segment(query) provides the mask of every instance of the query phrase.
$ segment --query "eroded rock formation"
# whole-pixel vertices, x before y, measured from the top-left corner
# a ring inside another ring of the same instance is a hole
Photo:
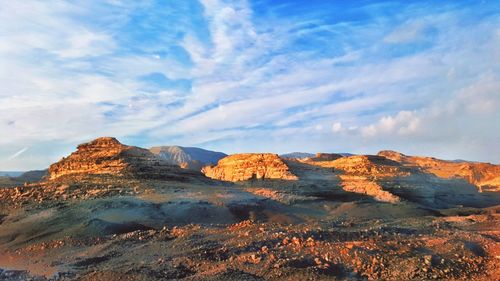
[[[450,161],[442,160],[431,157],[409,156],[395,151],[385,150],[379,152],[378,155],[394,160],[406,166],[413,166],[421,168],[425,172],[433,174],[437,177],[446,179],[459,178],[467,180],[468,182],[477,186],[480,191],[500,191],[500,165],[495,165],[486,163],[459,161]]]
[[[298,180],[297,176],[290,172],[289,168],[278,155],[267,153],[262,154],[250,153],[244,154],[236,154],[228,156],[218,161],[217,166],[208,166],[203,168],[202,172],[208,177],[215,179],[234,182],[239,181],[243,181],[253,179],[270,179],[293,180]]]
[[[186,171],[159,158],[149,151],[138,147],[123,145],[117,139],[110,137],[103,137],[78,146],[75,152],[56,163],[51,165],[48,171],[50,180],[54,180],[64,176],[73,175],[105,174],[134,176],[139,177],[159,178],[172,177],[180,177],[188,175]]]
[[[410,165],[405,165],[397,160],[401,159],[396,155],[392,160],[380,155],[358,155],[344,157],[331,161],[315,161],[312,159],[308,159],[301,161],[302,163],[327,168],[331,168],[333,172],[337,174],[340,180],[340,187],[346,191],[363,194],[370,196],[379,201],[395,203],[403,199],[433,205],[445,205],[449,203],[455,204],[466,203],[469,197],[473,196],[477,191],[474,186],[463,179],[459,178],[441,178],[418,167]]]

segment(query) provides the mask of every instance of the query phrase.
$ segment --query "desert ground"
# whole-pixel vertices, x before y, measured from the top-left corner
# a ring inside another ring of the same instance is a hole
[[[159,156],[144,149],[123,145],[111,139],[100,139],[79,147],[77,151],[49,168],[47,176],[38,182],[0,189],[0,280],[293,280],[498,280],[500,275],[500,197],[498,192],[496,166],[475,166],[469,163],[457,164],[431,158],[412,158],[386,151],[375,156],[342,156],[323,153],[306,159],[285,158],[270,154],[248,154],[228,156],[198,171],[200,164],[181,167],[162,161]],[[474,171],[475,177],[468,177],[464,171]]]

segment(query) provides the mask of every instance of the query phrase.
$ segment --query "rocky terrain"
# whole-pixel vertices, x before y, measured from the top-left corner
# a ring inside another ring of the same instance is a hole
[[[100,138],[79,146],[75,152],[50,167],[43,181],[0,190],[0,280],[307,280],[497,280],[500,275],[500,202],[495,165],[467,162],[459,163],[384,151],[376,155],[349,155],[321,153],[314,156],[295,158],[266,153],[230,155],[204,167],[201,172],[182,168],[153,151],[122,144],[114,138]],[[471,164],[472,173],[468,174],[461,167]]]
[[[409,156],[393,151],[386,151],[388,150],[377,153],[379,155],[398,162],[406,166],[415,166],[420,168],[426,172],[431,173],[438,177],[447,179],[454,178],[461,178],[476,186],[481,191],[500,191],[500,165],[495,165],[487,163],[470,162],[462,161],[447,161],[438,159],[431,157]]]
[[[161,178],[183,180],[188,180],[202,175],[196,172],[187,171],[157,156],[148,150],[137,147],[124,145],[114,138],[108,137],[103,137],[78,146],[77,151],[50,166],[48,170],[48,179],[53,180],[66,176],[73,176],[93,174],[106,174],[147,178]]]

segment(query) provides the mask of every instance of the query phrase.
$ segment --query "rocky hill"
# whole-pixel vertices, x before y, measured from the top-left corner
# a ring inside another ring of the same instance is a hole
[[[390,159],[380,155],[356,155],[331,160],[319,161],[312,158],[303,159],[299,162],[309,165],[328,168],[339,178],[339,185],[343,190],[369,196],[379,201],[395,203],[402,200],[416,202],[433,207],[463,204],[476,204],[482,200],[477,200],[478,189],[472,184],[461,178],[441,178],[427,171],[411,165],[405,165],[399,161]]]
[[[333,154],[321,154],[306,159],[282,158],[275,154],[236,154],[221,159],[214,165],[205,167],[202,172],[181,168],[145,149],[124,145],[114,138],[100,138],[79,146],[75,152],[50,167],[47,181],[0,189],[0,280],[108,280],[377,280],[497,280],[500,233],[498,227],[500,220],[500,192],[480,191],[464,177],[452,176],[462,172],[455,170],[440,177],[442,163],[435,159],[422,159],[425,164],[401,154],[341,156]]]
[[[160,158],[172,164],[174,164],[184,168],[195,170],[200,170],[203,166],[216,164],[219,160],[227,156],[225,153],[207,150],[195,147],[169,146],[160,146],[158,147],[153,147],[149,149],[152,153],[156,155]]]
[[[432,157],[410,156],[394,151],[387,150],[378,152],[379,155],[398,162],[406,166],[411,166],[418,167],[424,171],[432,174],[440,178],[448,179],[457,178],[464,179],[478,187],[479,191],[500,191],[500,165],[496,165],[485,163],[462,161],[450,161],[438,159]]]
[[[228,156],[218,161],[217,166],[208,166],[203,168],[202,172],[208,177],[215,179],[234,182],[255,179],[270,179],[293,180],[298,180],[297,176],[290,172],[289,168],[281,158],[277,154],[265,153],[261,154],[253,153],[247,153],[245,154],[236,154]]]
[[[117,139],[110,137],[103,137],[78,146],[75,152],[49,167],[48,176],[48,180],[54,180],[64,176],[106,174],[124,176],[144,177],[151,178],[183,178],[187,179],[191,176],[196,177],[198,173],[186,171],[158,157],[146,149],[121,144]]]

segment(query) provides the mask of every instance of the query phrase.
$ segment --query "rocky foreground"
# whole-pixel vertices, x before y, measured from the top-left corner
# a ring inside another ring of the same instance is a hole
[[[101,138],[78,147],[77,151],[51,166],[45,179],[40,182],[0,190],[0,280],[338,280],[497,280],[500,275],[500,197],[498,191],[498,166],[482,163],[444,161],[432,158],[407,156],[396,152],[385,151],[373,156],[365,155],[347,156],[325,153],[306,158],[282,158],[274,154],[248,154],[230,155],[214,163],[211,157],[224,157],[202,151],[205,160],[200,161],[186,156],[176,158],[168,154],[179,149],[159,148],[152,151],[122,144],[113,138]],[[193,163],[205,163],[200,172]]]

